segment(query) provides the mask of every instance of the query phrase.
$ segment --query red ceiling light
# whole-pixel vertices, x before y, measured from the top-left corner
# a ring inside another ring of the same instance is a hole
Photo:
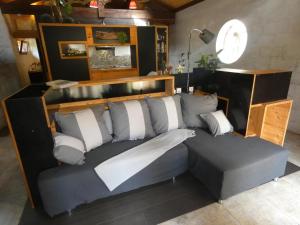
[[[129,4],[129,9],[137,9],[137,4],[135,0],[131,0]]]
[[[89,7],[92,8],[98,8],[97,0],[94,0],[90,1]]]

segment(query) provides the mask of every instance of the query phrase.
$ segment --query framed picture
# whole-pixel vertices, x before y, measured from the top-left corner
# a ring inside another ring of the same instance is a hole
[[[17,41],[18,45],[19,54],[26,54],[24,55],[28,54],[29,50],[29,43],[28,41],[20,40],[22,41]]]
[[[87,57],[87,53],[86,46],[85,42],[79,42],[81,41],[76,42],[68,41],[58,41],[60,53],[62,59],[86,58]]]

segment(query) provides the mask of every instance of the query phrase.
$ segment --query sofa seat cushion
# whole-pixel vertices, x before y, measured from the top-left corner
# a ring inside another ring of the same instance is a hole
[[[144,139],[146,140],[127,141],[105,144],[86,154],[85,164],[80,166],[64,165],[44,171],[39,175],[38,183],[41,196],[46,212],[51,216],[70,210],[81,204],[91,202],[95,200],[125,192],[141,187],[170,179],[174,176],[184,173],[188,168],[188,152],[187,148],[183,143],[176,146],[144,169],[119,186],[114,191],[110,192],[104,183],[97,175],[94,170],[96,166],[108,159],[125,151],[143,143],[150,139]]]
[[[218,199],[224,199],[241,192],[267,182],[276,177],[282,176],[284,173],[288,154],[286,149],[256,137],[250,138],[245,138],[236,134],[231,133],[215,137],[211,136],[207,131],[200,129],[196,131],[196,137],[189,139],[185,142],[189,150],[189,164],[191,172],[205,184],[210,190],[213,195]]]

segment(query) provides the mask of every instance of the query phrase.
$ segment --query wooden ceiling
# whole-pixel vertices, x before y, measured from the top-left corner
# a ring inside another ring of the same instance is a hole
[[[205,1],[203,0],[156,0],[159,2],[170,8],[174,11],[179,11],[183,9],[191,6],[200,2]]]
[[[146,5],[145,10],[127,10],[127,14],[129,13],[130,15],[135,13],[139,16],[142,14],[146,15],[145,18],[155,22],[170,24],[174,23],[175,19],[175,12],[179,11],[186,8],[205,0],[150,0]],[[36,15],[50,12],[49,6],[45,5],[30,5],[39,0],[0,0],[0,6],[2,13],[21,14],[34,14]],[[121,9],[128,9],[128,7],[130,0],[112,0],[110,4],[105,5],[111,10],[107,10],[107,13],[112,13],[113,9],[117,9],[115,11],[119,13]],[[74,12],[80,12],[77,16],[83,16],[92,17],[88,14],[96,14],[92,16],[96,17],[97,14],[97,13],[95,9],[88,8],[88,5],[83,6],[79,5],[82,7],[74,7]],[[80,14],[85,12],[86,15]]]

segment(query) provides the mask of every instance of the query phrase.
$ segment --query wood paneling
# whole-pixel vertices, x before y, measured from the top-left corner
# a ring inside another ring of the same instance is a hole
[[[139,76],[138,70],[135,68],[131,69],[127,69],[111,70],[96,70],[91,69],[90,72],[90,79],[93,80],[100,80],[115,79],[129,77]]]
[[[292,105],[292,101],[290,100],[285,100],[287,101],[282,101],[274,103],[270,103],[266,105],[265,114],[262,128],[261,135],[260,137],[264,139],[279,145],[283,146],[285,138],[288,123]]]
[[[172,1],[168,0],[156,0],[159,2],[168,6],[174,10],[175,10],[188,4],[190,4],[194,2],[195,2],[197,1],[189,0],[170,0]]]

